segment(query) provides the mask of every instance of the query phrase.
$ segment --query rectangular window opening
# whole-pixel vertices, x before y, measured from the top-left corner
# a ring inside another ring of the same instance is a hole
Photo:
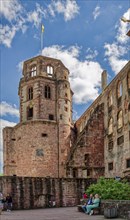
[[[54,120],[54,115],[50,114],[49,115],[49,120]]]

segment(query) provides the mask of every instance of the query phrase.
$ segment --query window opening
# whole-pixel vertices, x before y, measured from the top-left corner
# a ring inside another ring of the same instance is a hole
[[[50,86],[46,85],[48,86],[45,86],[45,98],[50,99],[51,97],[51,91]]]

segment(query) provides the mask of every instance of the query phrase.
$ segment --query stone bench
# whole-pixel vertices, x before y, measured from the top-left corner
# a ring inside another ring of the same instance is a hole
[[[99,207],[93,208],[93,214],[96,215],[101,213],[101,201],[99,204]],[[79,204],[81,205],[77,205],[77,208],[79,212],[84,212],[82,208],[83,205]]]

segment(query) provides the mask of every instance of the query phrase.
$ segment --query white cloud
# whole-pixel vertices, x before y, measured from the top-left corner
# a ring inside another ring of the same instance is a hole
[[[120,20],[118,27],[116,24],[117,33],[116,37],[116,41],[110,44],[111,43],[105,43],[104,46],[105,51],[105,55],[108,59],[110,65],[112,69],[115,73],[116,74],[125,66],[128,61],[129,60],[123,59],[123,57],[126,53],[127,55],[127,53],[129,49],[128,41],[129,37],[127,36],[126,36],[128,25],[128,24]],[[130,9],[126,10],[128,11],[121,17],[126,17],[124,18],[129,19]]]
[[[98,6],[94,9],[93,14],[94,20],[96,20],[98,16],[99,16],[101,12],[100,11],[100,7]]]
[[[60,59],[69,70],[70,72],[70,81],[71,87],[74,93],[74,102],[78,104],[85,103],[91,100],[91,101],[95,99],[99,94],[98,93],[98,88],[100,84],[102,69],[99,63],[91,61],[86,60],[82,61],[79,60],[80,48],[76,46],[68,47],[70,48],[66,49],[62,46],[54,45],[52,47],[44,48],[42,52],[45,56],[53,57],[57,59]]]
[[[127,22],[123,22],[121,19],[119,25],[116,38],[118,42],[122,44],[126,44],[128,42],[129,38],[126,34],[128,32],[129,28],[129,23]],[[127,12],[126,11],[122,17],[124,17],[129,20],[130,18],[129,19],[130,15],[130,9],[128,9]]]
[[[11,105],[6,102],[4,102],[4,101],[0,103],[0,106],[1,116],[9,115],[7,114],[12,115],[18,117],[19,117],[19,111],[16,107],[15,105]]]
[[[2,0],[0,3],[1,5],[0,10],[0,14],[4,16],[8,21],[16,20],[17,18],[17,16],[20,11],[20,14],[23,9],[20,3],[16,0],[10,1],[12,0]]]
[[[105,54],[107,56],[112,69],[116,74],[123,68],[128,61],[126,60],[121,59],[119,58],[127,53],[127,52],[126,48],[117,44],[118,43],[114,43],[110,44],[105,44],[104,48],[106,49]]]
[[[16,125],[16,123],[1,119],[0,120],[0,174],[2,172],[3,158],[3,128],[8,127],[12,127]]]
[[[96,56],[97,58],[98,52],[97,50],[94,50],[94,51],[89,48],[88,48],[86,52],[87,52],[86,59],[91,60],[95,58]]]
[[[65,21],[68,21],[74,18],[79,12],[79,8],[75,0],[69,0],[63,1],[59,0],[57,1],[52,1],[52,2],[48,7],[48,11],[50,14],[50,15],[54,17],[55,15],[55,13],[61,14],[65,15],[64,16]]]
[[[46,10],[41,6],[37,3],[36,4],[36,9],[33,11],[28,13],[27,21],[31,22],[35,25],[34,26],[38,28],[39,26],[42,22],[42,17],[44,17],[45,19],[46,15]]]
[[[19,73],[21,73],[23,70],[23,62],[25,61],[22,61],[18,63],[17,68]]]
[[[1,43],[8,47],[11,47],[11,44],[12,40],[14,37],[16,33],[16,29],[15,26],[11,27],[7,26],[9,25],[2,26],[1,24],[0,28],[1,30],[0,39],[0,43]]]

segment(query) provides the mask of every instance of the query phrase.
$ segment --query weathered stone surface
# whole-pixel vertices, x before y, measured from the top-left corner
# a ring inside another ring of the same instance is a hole
[[[49,207],[50,202],[48,201],[55,201],[55,206],[58,207],[62,207],[75,206],[80,203],[80,199],[82,198],[83,193],[87,187],[91,184],[96,182],[96,179],[78,179],[68,178],[64,179],[62,178],[58,179],[60,178],[51,179],[53,178],[27,177],[19,177],[15,176],[9,177],[5,176],[7,177],[0,177],[0,191],[2,191],[4,195],[8,195],[6,194],[10,192],[13,198],[13,205],[14,209],[24,209]]]

